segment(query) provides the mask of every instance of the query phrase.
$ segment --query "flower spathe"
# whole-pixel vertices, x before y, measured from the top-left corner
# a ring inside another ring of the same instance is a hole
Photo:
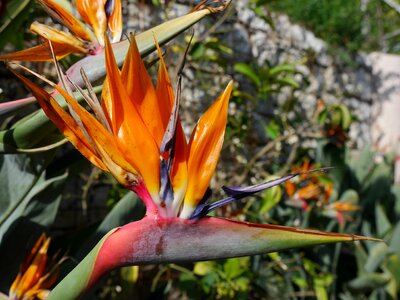
[[[44,45],[40,45],[27,49],[8,54],[0,55],[0,60],[39,61],[51,60],[51,55],[49,52],[49,41],[51,41],[54,52],[57,58],[60,59],[72,53],[81,54],[96,54],[104,45],[104,35],[109,32],[113,42],[120,41],[122,33],[122,9],[120,0],[75,0],[76,6],[81,17],[93,30],[89,29],[82,21],[77,18],[68,10],[54,0],[37,0],[48,14],[68,29],[68,31],[62,31],[36,21],[31,24],[30,31],[41,37],[44,41]]]

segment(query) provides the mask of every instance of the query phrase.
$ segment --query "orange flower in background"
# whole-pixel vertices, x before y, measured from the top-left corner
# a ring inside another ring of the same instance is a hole
[[[22,265],[18,274],[11,286],[9,292],[9,298],[13,300],[21,300],[46,299],[46,298],[50,291],[49,290],[54,284],[57,279],[57,267],[50,271],[47,253],[50,242],[50,238],[47,238],[45,234],[42,234],[39,238],[34,246],[31,250],[23,265]]]
[[[286,183],[286,191],[289,197],[304,202],[303,206],[309,207],[308,206],[307,202],[312,201],[318,202],[322,205],[328,203],[332,193],[333,189],[333,182],[321,180],[322,177],[319,175],[311,173],[312,174],[304,174],[299,176],[300,179],[305,181],[298,182],[288,181]],[[311,170],[315,169],[315,164],[310,164],[310,161],[307,159],[300,168],[293,168],[292,171],[293,173],[298,172],[306,173]]]
[[[91,30],[68,10],[53,0],[37,0],[53,19],[55,19],[68,29],[69,32],[59,30],[36,21],[31,24],[30,30],[44,39],[44,44],[20,51],[8,54],[0,55],[0,60],[38,61],[51,60],[51,54],[49,48],[49,41],[51,41],[56,57],[60,59],[72,53],[81,54],[95,54],[105,45],[104,36],[108,31],[113,43],[117,42],[121,39],[122,31],[122,9],[120,0],[76,0],[76,4],[78,11],[82,18],[93,29]]]
[[[332,203],[328,205],[324,208],[324,212],[323,212],[325,216],[333,218],[336,218],[340,225],[344,225],[345,221],[351,221],[352,219],[351,213],[362,210],[361,209],[361,207],[357,205],[350,200],[340,200]]]

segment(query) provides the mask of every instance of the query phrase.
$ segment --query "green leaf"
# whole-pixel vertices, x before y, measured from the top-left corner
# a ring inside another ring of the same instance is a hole
[[[277,139],[279,137],[280,133],[280,126],[276,123],[277,122],[273,120],[269,122],[265,129],[266,135],[273,140]]]
[[[201,276],[205,276],[205,275],[213,270],[214,263],[209,261],[205,261],[207,262],[199,262],[195,263],[194,268],[193,270],[194,274]]]
[[[350,127],[352,120],[352,116],[347,106],[341,104],[337,107],[340,109],[341,113],[341,127],[345,130],[346,130]]]
[[[378,273],[367,273],[356,278],[349,282],[349,289],[356,292],[365,292],[375,290],[373,289],[384,287],[390,280],[390,276],[386,274]]]
[[[202,43],[198,42],[194,44],[191,49],[191,56],[193,60],[197,60],[203,57],[204,57],[206,48],[205,49],[205,45]]]
[[[371,273],[377,271],[379,267],[385,258],[389,250],[389,247],[384,243],[380,243],[372,246],[371,250],[369,252],[368,258],[365,265],[365,270],[369,273]]]
[[[260,87],[261,83],[261,80],[254,70],[247,64],[243,63],[237,63],[235,64],[234,65],[234,71],[235,71],[245,76],[249,79],[258,87]]]
[[[299,275],[293,275],[291,279],[293,283],[297,285],[298,287],[302,289],[306,289],[308,288],[308,284],[306,280],[306,279]]]
[[[267,212],[274,207],[279,203],[282,197],[282,190],[281,186],[278,185],[266,190],[263,195],[263,198],[259,212],[259,214],[263,214]],[[268,177],[266,181],[276,179],[279,177]]]
[[[29,16],[29,11],[26,7],[30,4],[31,0],[14,0],[10,1],[4,1],[3,5],[6,5],[6,9],[0,16],[0,49],[2,49],[6,44],[9,41],[17,35],[21,35],[24,31],[21,31],[22,24]]]
[[[288,86],[296,89],[300,87],[299,83],[292,78],[288,77],[283,77],[285,78],[280,78],[275,80],[274,82],[280,84],[282,86]]]
[[[328,300],[328,294],[326,290],[326,285],[327,287],[326,280],[323,278],[316,277],[314,280],[313,286],[316,294],[316,298],[319,300]]]
[[[44,232],[53,224],[57,214],[67,173],[57,174],[49,174],[44,171],[48,163],[53,156],[53,153],[32,156],[22,155],[6,155],[0,156],[0,206],[1,210],[0,221],[0,270],[0,289],[8,288],[26,254],[28,249],[26,244],[32,244],[39,235]]]
[[[400,258],[399,254],[393,254],[388,258],[386,266],[387,266],[387,268],[392,274],[395,279],[398,286],[400,287]]]
[[[296,66],[292,64],[281,64],[274,67],[269,70],[269,75],[272,77],[274,77],[280,74],[280,73],[287,72],[292,73],[296,71]]]
[[[57,210],[58,205],[52,206],[53,202],[59,202],[61,195],[60,187],[66,178],[67,174],[46,178],[45,169],[48,163],[52,157],[54,153],[48,153],[45,155],[36,156],[18,155],[12,155],[0,156],[0,189],[2,192],[0,194],[0,242],[9,228],[13,225],[16,220],[25,215],[31,214],[37,222],[49,225],[51,224]]]
[[[225,262],[223,267],[224,269],[224,273],[225,273],[228,280],[230,280],[234,279],[238,277],[245,272],[248,267],[248,257],[246,258],[239,258],[229,259]]]
[[[395,253],[399,254],[400,252],[400,220],[396,225],[393,231],[391,240],[390,241],[390,245],[389,247],[390,253]]]
[[[375,209],[376,226],[378,235],[380,237],[384,237],[385,234],[390,230],[392,226],[389,220],[386,215],[386,214],[382,205],[379,205],[377,202]]]

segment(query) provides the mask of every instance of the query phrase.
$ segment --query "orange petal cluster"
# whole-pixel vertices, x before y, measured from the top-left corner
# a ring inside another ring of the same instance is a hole
[[[160,148],[169,125],[175,101],[172,87],[160,49],[157,45],[160,62],[157,87],[154,87],[139,53],[134,36],[131,37],[131,45],[121,71],[117,66],[110,41],[105,38],[105,50],[107,77],[104,83],[101,105],[95,96],[81,91],[94,112],[94,116],[79,104],[68,90],[67,78],[59,72],[60,82],[64,82],[63,88],[43,78],[48,83],[52,85],[65,99],[69,107],[69,112],[63,110],[59,104],[45,91],[21,75],[17,75],[33,93],[47,115],[79,151],[96,166],[111,173],[123,185],[137,192],[148,207],[156,207],[157,213],[163,216],[189,218],[191,214],[206,192],[216,168],[223,141],[227,119],[228,100],[234,84],[229,83],[226,89],[198,121],[188,143],[178,116],[173,133],[173,153],[161,153]],[[161,180],[169,181],[174,200],[168,202],[161,194]],[[168,174],[161,174],[161,160],[171,160]],[[144,186],[146,193],[142,193]]]
[[[45,299],[49,293],[49,290],[55,282],[57,278],[57,274],[55,273],[55,269],[49,271],[47,251],[50,243],[50,238],[47,238],[45,234],[42,234],[39,238],[21,267],[21,269],[10,288],[9,295],[10,299],[15,300],[22,300]]]
[[[72,53],[92,54],[96,54],[99,49],[104,46],[104,36],[109,31],[113,42],[117,42],[121,39],[122,31],[122,15],[121,0],[98,0],[94,1],[84,0],[76,0],[77,9],[84,21],[92,27],[93,31],[88,28],[84,23],[77,18],[69,11],[53,0],[37,0],[49,14],[69,30],[69,32],[59,30],[52,27],[35,21],[31,25],[30,30],[34,33],[40,36],[44,40],[44,44],[31,48],[8,54],[0,55],[0,60],[37,61],[51,60],[51,55],[49,49],[49,41],[51,41],[56,57],[60,59]]]

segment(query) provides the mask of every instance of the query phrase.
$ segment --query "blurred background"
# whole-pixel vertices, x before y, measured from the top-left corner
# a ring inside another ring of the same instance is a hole
[[[221,187],[254,184],[293,172],[328,166],[335,168],[326,173],[313,173],[218,210],[215,215],[235,219],[371,236],[384,239],[387,243],[362,243],[330,245],[235,259],[179,265],[174,264],[124,268],[113,272],[87,299],[319,299],[398,299],[400,292],[400,173],[399,167],[400,103],[400,0],[233,0],[225,12],[210,16],[195,25],[183,75],[181,113],[186,133],[190,133],[198,116],[216,99],[231,77],[236,83],[229,109],[229,122],[218,169],[211,186],[214,200],[222,198]],[[61,275],[68,272],[110,227],[140,218],[145,209],[133,194],[128,194],[112,178],[93,167],[71,146],[67,144],[55,151],[32,155],[2,155],[0,169],[2,189],[18,181],[21,175],[15,169],[26,171],[34,178],[42,178],[44,170],[51,183],[41,188],[32,183],[29,188],[39,190],[35,195],[23,195],[29,204],[21,208],[18,221],[8,228],[0,245],[0,290],[6,293],[25,255],[41,232],[45,231],[53,237],[50,252],[64,257],[60,270]],[[34,0],[2,0],[0,4],[0,47],[2,54],[37,44],[37,37],[27,31],[34,18],[48,23],[53,22]],[[141,32],[164,21],[187,13],[196,3],[183,0],[124,0],[123,7],[125,32]],[[177,72],[193,31],[189,30],[163,47],[172,82],[176,82]],[[27,92],[2,64],[0,68],[0,98],[2,102],[25,97]],[[1,130],[9,128],[23,116],[39,107],[24,108],[18,115],[1,116]],[[51,63],[32,63],[28,66],[49,78],[56,77]],[[156,74],[155,55],[147,57],[150,73]],[[65,69],[77,60],[79,56],[70,56],[60,62]],[[68,0],[59,0],[67,7],[74,9]]]

